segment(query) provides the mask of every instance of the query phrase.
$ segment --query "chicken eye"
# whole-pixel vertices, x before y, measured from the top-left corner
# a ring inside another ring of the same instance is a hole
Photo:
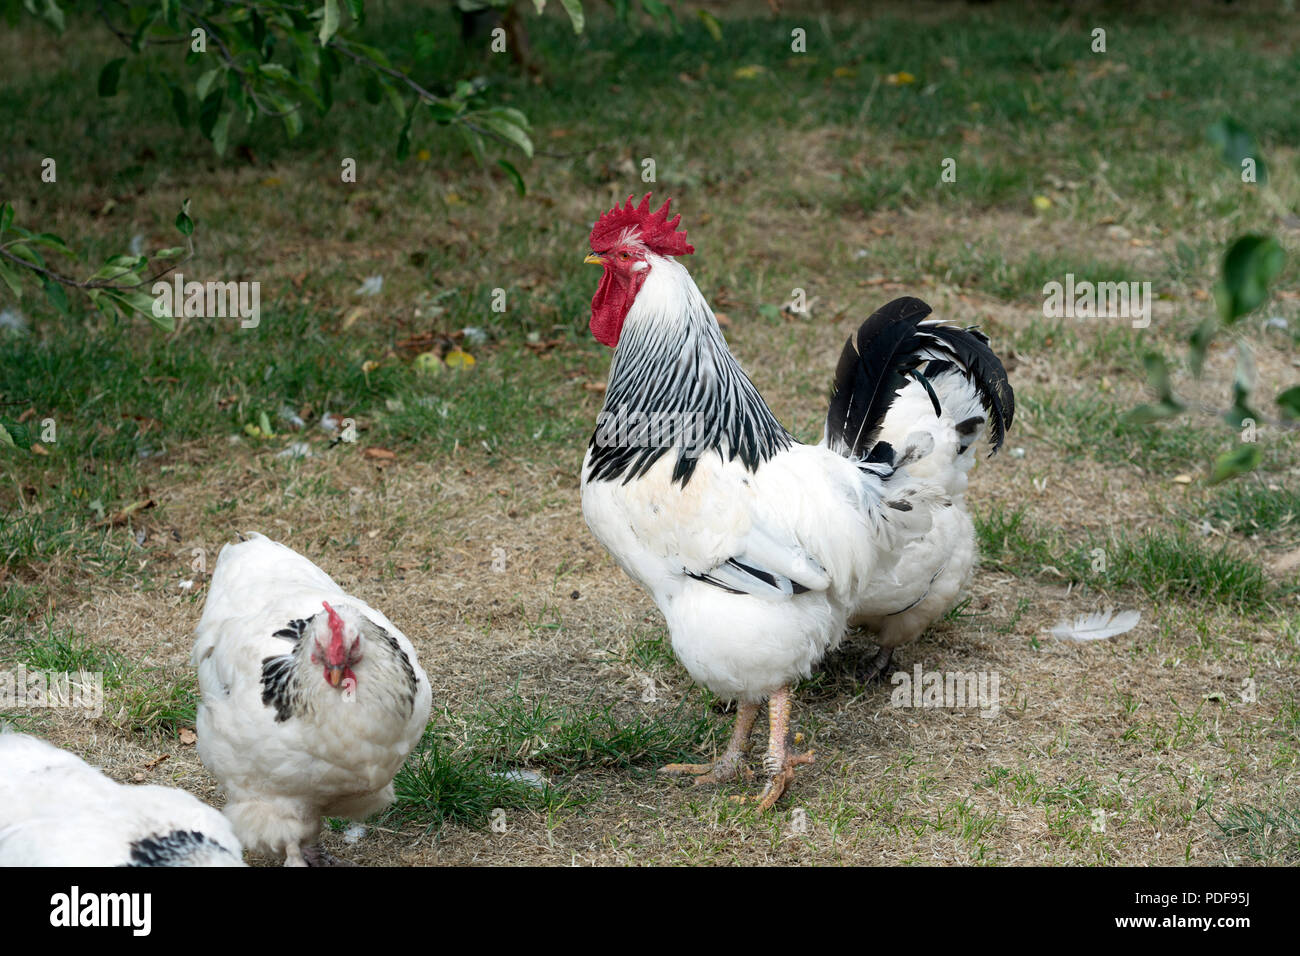
[[[623,251],[619,253],[619,258],[625,261],[630,258],[629,252]]]

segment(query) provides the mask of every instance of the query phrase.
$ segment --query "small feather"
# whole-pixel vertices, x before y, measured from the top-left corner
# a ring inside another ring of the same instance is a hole
[[[1107,610],[1078,616],[1072,623],[1066,618],[1049,631],[1057,639],[1083,643],[1110,638],[1131,631],[1140,621],[1140,611],[1135,610],[1121,612],[1115,615],[1109,607]]]

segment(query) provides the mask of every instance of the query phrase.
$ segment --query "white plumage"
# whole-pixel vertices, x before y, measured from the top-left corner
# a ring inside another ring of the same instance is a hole
[[[242,848],[228,820],[220,813],[184,791],[163,786],[118,784],[77,756],[28,735],[0,731],[0,866],[242,866]]]
[[[225,811],[248,850],[285,854],[287,865],[328,858],[315,847],[323,815],[361,819],[386,807],[393,801],[392,779],[420,737],[427,722],[431,703],[431,689],[409,640],[384,614],[346,593],[318,566],[285,546],[254,532],[243,542],[226,546],[218,557],[192,655],[201,693],[197,727],[199,756],[228,793]]]
[[[863,677],[869,680],[885,670],[894,650],[917,639],[928,627],[951,609],[970,580],[977,556],[975,531],[965,500],[969,474],[978,450],[985,447],[985,411],[976,388],[964,372],[954,367],[930,380],[941,407],[938,416],[923,385],[914,381],[901,390],[884,419],[879,438],[901,448],[910,435],[920,431],[933,437],[933,450],[906,467],[910,475],[942,486],[952,506],[936,512],[931,530],[894,552],[867,588],[858,594],[849,624],[870,630],[881,648]]]

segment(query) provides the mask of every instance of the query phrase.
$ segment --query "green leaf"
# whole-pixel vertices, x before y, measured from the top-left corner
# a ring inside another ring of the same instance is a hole
[[[781,313],[780,308],[775,305],[769,303],[760,305],[757,310],[760,315],[770,320],[775,320],[780,318]]]
[[[164,259],[175,258],[185,253],[186,249],[183,247],[169,247],[156,251],[151,258],[158,259]]]
[[[171,103],[179,125],[183,128],[188,127],[189,119],[188,97],[180,86],[167,80],[171,98]]]
[[[487,165],[482,138],[479,133],[467,126],[463,125],[459,128],[472,154],[480,167]]]
[[[20,280],[18,275],[10,265],[4,261],[0,261],[0,277],[9,288],[15,298],[21,301],[22,292]]]
[[[43,282],[43,288],[48,299],[63,316],[71,317],[68,305],[66,293],[62,286],[53,280],[46,278]]]
[[[340,21],[340,13],[337,0],[325,0],[319,35],[320,45],[325,47],[338,30]]]
[[[1254,470],[1262,461],[1262,451],[1257,443],[1242,443],[1232,450],[1224,453],[1216,458],[1208,483],[1214,485],[1236,476]]]
[[[1146,424],[1166,420],[1177,416],[1185,410],[1184,406],[1176,402],[1162,402],[1157,404],[1145,404],[1137,406],[1132,409],[1123,416],[1126,422],[1134,424]]]
[[[52,26],[56,31],[62,34],[65,28],[64,13],[55,0],[43,0],[40,7],[39,16]],[[38,13],[35,0],[28,0],[26,6],[31,13]]]
[[[198,118],[200,132],[206,138],[211,139],[214,126],[219,116],[224,98],[224,92],[218,88],[201,99]]]
[[[233,110],[226,110],[217,118],[212,131],[212,143],[218,156],[224,155],[226,149],[229,126]]]
[[[1284,416],[1289,419],[1300,419],[1300,385],[1296,385],[1285,390],[1278,395],[1276,401],[1278,405],[1282,407]]]
[[[722,32],[720,23],[714,15],[706,10],[700,9],[698,12],[698,16],[715,42],[722,43]]]
[[[30,449],[31,445],[30,429],[26,426],[15,422],[9,421],[0,426],[0,443],[24,450]]]
[[[1143,357],[1143,364],[1150,384],[1157,397],[1161,400],[1162,404],[1178,404],[1174,398],[1169,370],[1165,357],[1160,353],[1153,351],[1147,351]]]
[[[1208,316],[1198,325],[1189,338],[1189,364],[1195,376],[1200,377],[1208,347],[1218,333],[1219,327],[1217,319],[1213,316]]]
[[[122,307],[124,313],[128,311],[138,313],[146,317],[163,331],[169,332],[175,330],[175,318],[169,314],[157,315],[154,310],[155,297],[138,290],[128,291],[113,290],[110,294],[113,300]]]
[[[188,213],[190,202],[188,198],[184,202],[181,212],[177,216],[175,222],[176,227],[181,234],[187,236],[192,236],[194,229],[194,223]]]
[[[581,0],[561,0],[561,3],[572,22],[574,33],[579,34],[583,31],[585,23],[585,16],[582,5]]]
[[[113,97],[117,91],[122,68],[126,61],[125,56],[109,61],[101,70],[98,80],[98,96],[103,97]]]
[[[1258,146],[1253,136],[1247,129],[1230,117],[1224,117],[1210,127],[1207,134],[1210,142],[1219,148],[1223,161],[1240,173],[1243,160],[1249,158],[1255,161],[1256,181],[1261,184],[1267,182],[1267,171],[1263,160],[1259,154]]]
[[[206,101],[222,71],[222,67],[215,67],[200,75],[195,85],[196,96],[200,102]]]
[[[410,146],[410,131],[414,115],[413,111],[407,115],[407,117],[400,130],[396,150],[396,159],[400,162],[404,161],[409,156]]]
[[[10,203],[7,202],[0,204],[0,234],[10,227],[14,217],[14,209]]]
[[[1221,279],[1215,288],[1215,296],[1221,317],[1230,325],[1260,306],[1268,298],[1268,285],[1280,272],[1285,261],[1285,253],[1278,241],[1270,236],[1246,235],[1237,239],[1230,247],[1224,258]]]
[[[533,144],[525,131],[514,123],[499,116],[483,114],[479,118],[483,126],[517,146],[530,158],[533,156]]]
[[[526,196],[526,185],[523,178],[514,165],[504,159],[498,159],[497,163],[504,171],[513,184],[519,196]]]

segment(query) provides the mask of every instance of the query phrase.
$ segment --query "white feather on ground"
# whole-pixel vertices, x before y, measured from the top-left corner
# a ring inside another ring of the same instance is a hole
[[[1048,632],[1057,639],[1081,643],[1102,640],[1123,634],[1131,630],[1139,623],[1141,614],[1136,610],[1126,611],[1115,614],[1109,608],[1103,611],[1078,616],[1072,623],[1069,619],[1064,619]]]

